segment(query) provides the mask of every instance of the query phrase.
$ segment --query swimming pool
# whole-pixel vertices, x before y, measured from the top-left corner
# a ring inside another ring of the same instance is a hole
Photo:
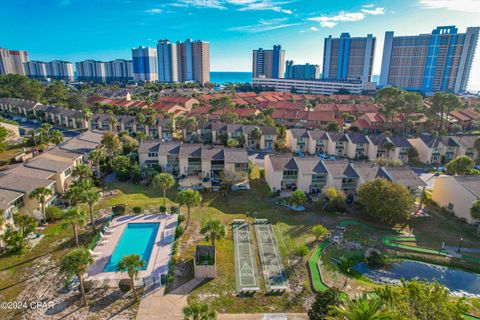
[[[108,263],[104,269],[104,272],[115,272],[119,261],[120,261],[123,256],[131,254],[138,254],[144,262],[144,267],[140,270],[145,270],[147,267],[159,227],[159,223],[129,223],[126,227]]]

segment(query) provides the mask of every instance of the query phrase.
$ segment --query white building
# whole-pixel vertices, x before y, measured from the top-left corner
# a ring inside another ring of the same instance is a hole
[[[364,88],[364,83],[360,80],[355,80],[351,81],[345,80],[306,80],[284,79],[276,79],[261,77],[253,78],[253,86],[270,87],[275,89],[275,91],[284,92],[291,92],[293,89],[299,93],[322,94],[330,95],[335,94],[340,90],[346,90],[352,94],[361,94]]]

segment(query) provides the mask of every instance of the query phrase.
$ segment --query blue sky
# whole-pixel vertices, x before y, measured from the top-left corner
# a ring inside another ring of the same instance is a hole
[[[97,59],[130,58],[130,48],[139,45],[154,46],[157,39],[183,40],[187,37],[209,41],[211,45],[211,71],[249,71],[251,67],[251,50],[260,47],[267,48],[280,43],[286,51],[286,57],[300,63],[322,64],[323,38],[329,35],[338,36],[343,32],[349,32],[353,36],[362,36],[372,32],[377,38],[377,44],[374,73],[379,74],[384,33],[387,29],[402,35],[428,33],[438,25],[457,25],[462,33],[469,26],[480,25],[480,0],[391,0],[387,1],[349,0],[181,0],[177,1],[161,0],[18,0],[14,1],[0,0],[0,47],[29,50],[30,59],[62,59],[74,61],[88,58]],[[480,89],[480,52],[478,49],[471,77],[471,86]]]

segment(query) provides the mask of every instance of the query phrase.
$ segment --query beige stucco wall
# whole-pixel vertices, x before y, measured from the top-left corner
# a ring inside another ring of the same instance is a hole
[[[432,154],[432,150],[426,146],[424,142],[419,138],[414,138],[412,139],[408,139],[408,140],[412,146],[413,145],[417,150],[419,154],[418,160],[421,162],[426,163],[430,163],[431,158]]]
[[[291,130],[286,130],[285,140],[286,144],[287,147],[293,152],[297,151],[297,139],[294,138],[291,132]]]
[[[281,183],[283,175],[283,171],[274,171],[270,160],[270,155],[266,155],[264,163],[265,167],[265,179],[269,186],[271,190],[281,190]]]
[[[453,204],[453,211],[456,216],[460,218],[465,218],[470,223],[474,222],[470,214],[470,209],[474,201],[478,199],[473,193],[466,189],[451,176],[440,176],[435,179],[434,187],[432,195],[432,200],[442,207],[448,208],[449,203]]]

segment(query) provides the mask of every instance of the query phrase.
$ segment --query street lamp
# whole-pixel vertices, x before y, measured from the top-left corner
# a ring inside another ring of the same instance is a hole
[[[459,246],[458,247],[457,251],[459,254],[462,246],[463,240],[463,239],[464,238],[460,238]]]

